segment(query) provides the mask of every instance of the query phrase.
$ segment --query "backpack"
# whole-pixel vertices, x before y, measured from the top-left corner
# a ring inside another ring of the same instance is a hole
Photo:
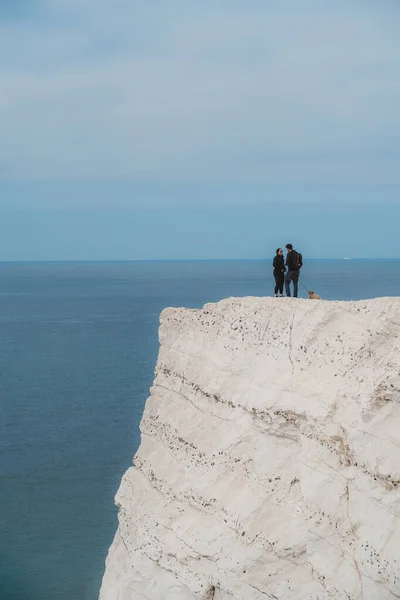
[[[302,255],[300,252],[294,251],[294,258],[293,263],[295,268],[299,269],[303,266],[303,262]]]

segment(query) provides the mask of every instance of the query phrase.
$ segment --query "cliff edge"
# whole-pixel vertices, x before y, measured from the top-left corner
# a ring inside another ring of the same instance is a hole
[[[326,600],[387,600],[400,597],[400,298],[386,298],[357,302],[333,302],[267,298],[232,298],[197,309],[165,309],[161,316],[159,353],[151,395],[146,404],[141,424],[141,444],[132,467],[126,472],[115,500],[119,508],[119,527],[108,555],[100,600]]]

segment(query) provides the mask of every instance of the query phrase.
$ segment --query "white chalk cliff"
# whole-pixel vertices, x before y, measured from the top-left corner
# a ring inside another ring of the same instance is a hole
[[[124,476],[115,500],[119,508],[119,527],[108,555],[100,600],[328,600],[387,600],[400,596],[400,298],[385,298],[360,302],[333,302],[267,298],[231,298],[198,310],[166,309],[161,315],[160,348],[154,383],[141,422],[141,444],[133,465]]]

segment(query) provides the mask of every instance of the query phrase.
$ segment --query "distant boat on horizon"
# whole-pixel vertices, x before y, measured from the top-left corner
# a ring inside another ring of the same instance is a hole
[[[344,257],[343,260],[351,260],[351,258],[349,257]]]

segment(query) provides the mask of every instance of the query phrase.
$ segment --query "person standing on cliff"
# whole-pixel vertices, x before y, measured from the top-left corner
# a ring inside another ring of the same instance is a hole
[[[285,278],[285,282],[286,296],[289,297],[291,296],[290,287],[290,283],[293,282],[293,293],[294,297],[298,297],[298,287],[299,275],[300,269],[302,265],[302,255],[295,250],[293,248],[292,244],[286,244],[287,254],[286,261],[286,265],[288,270]]]
[[[281,297],[283,297],[283,288],[286,268],[285,266],[285,262],[282,249],[279,247],[276,251],[276,255],[273,260],[273,266],[274,270],[273,273],[275,280],[275,285],[274,296],[278,298],[278,291]]]

